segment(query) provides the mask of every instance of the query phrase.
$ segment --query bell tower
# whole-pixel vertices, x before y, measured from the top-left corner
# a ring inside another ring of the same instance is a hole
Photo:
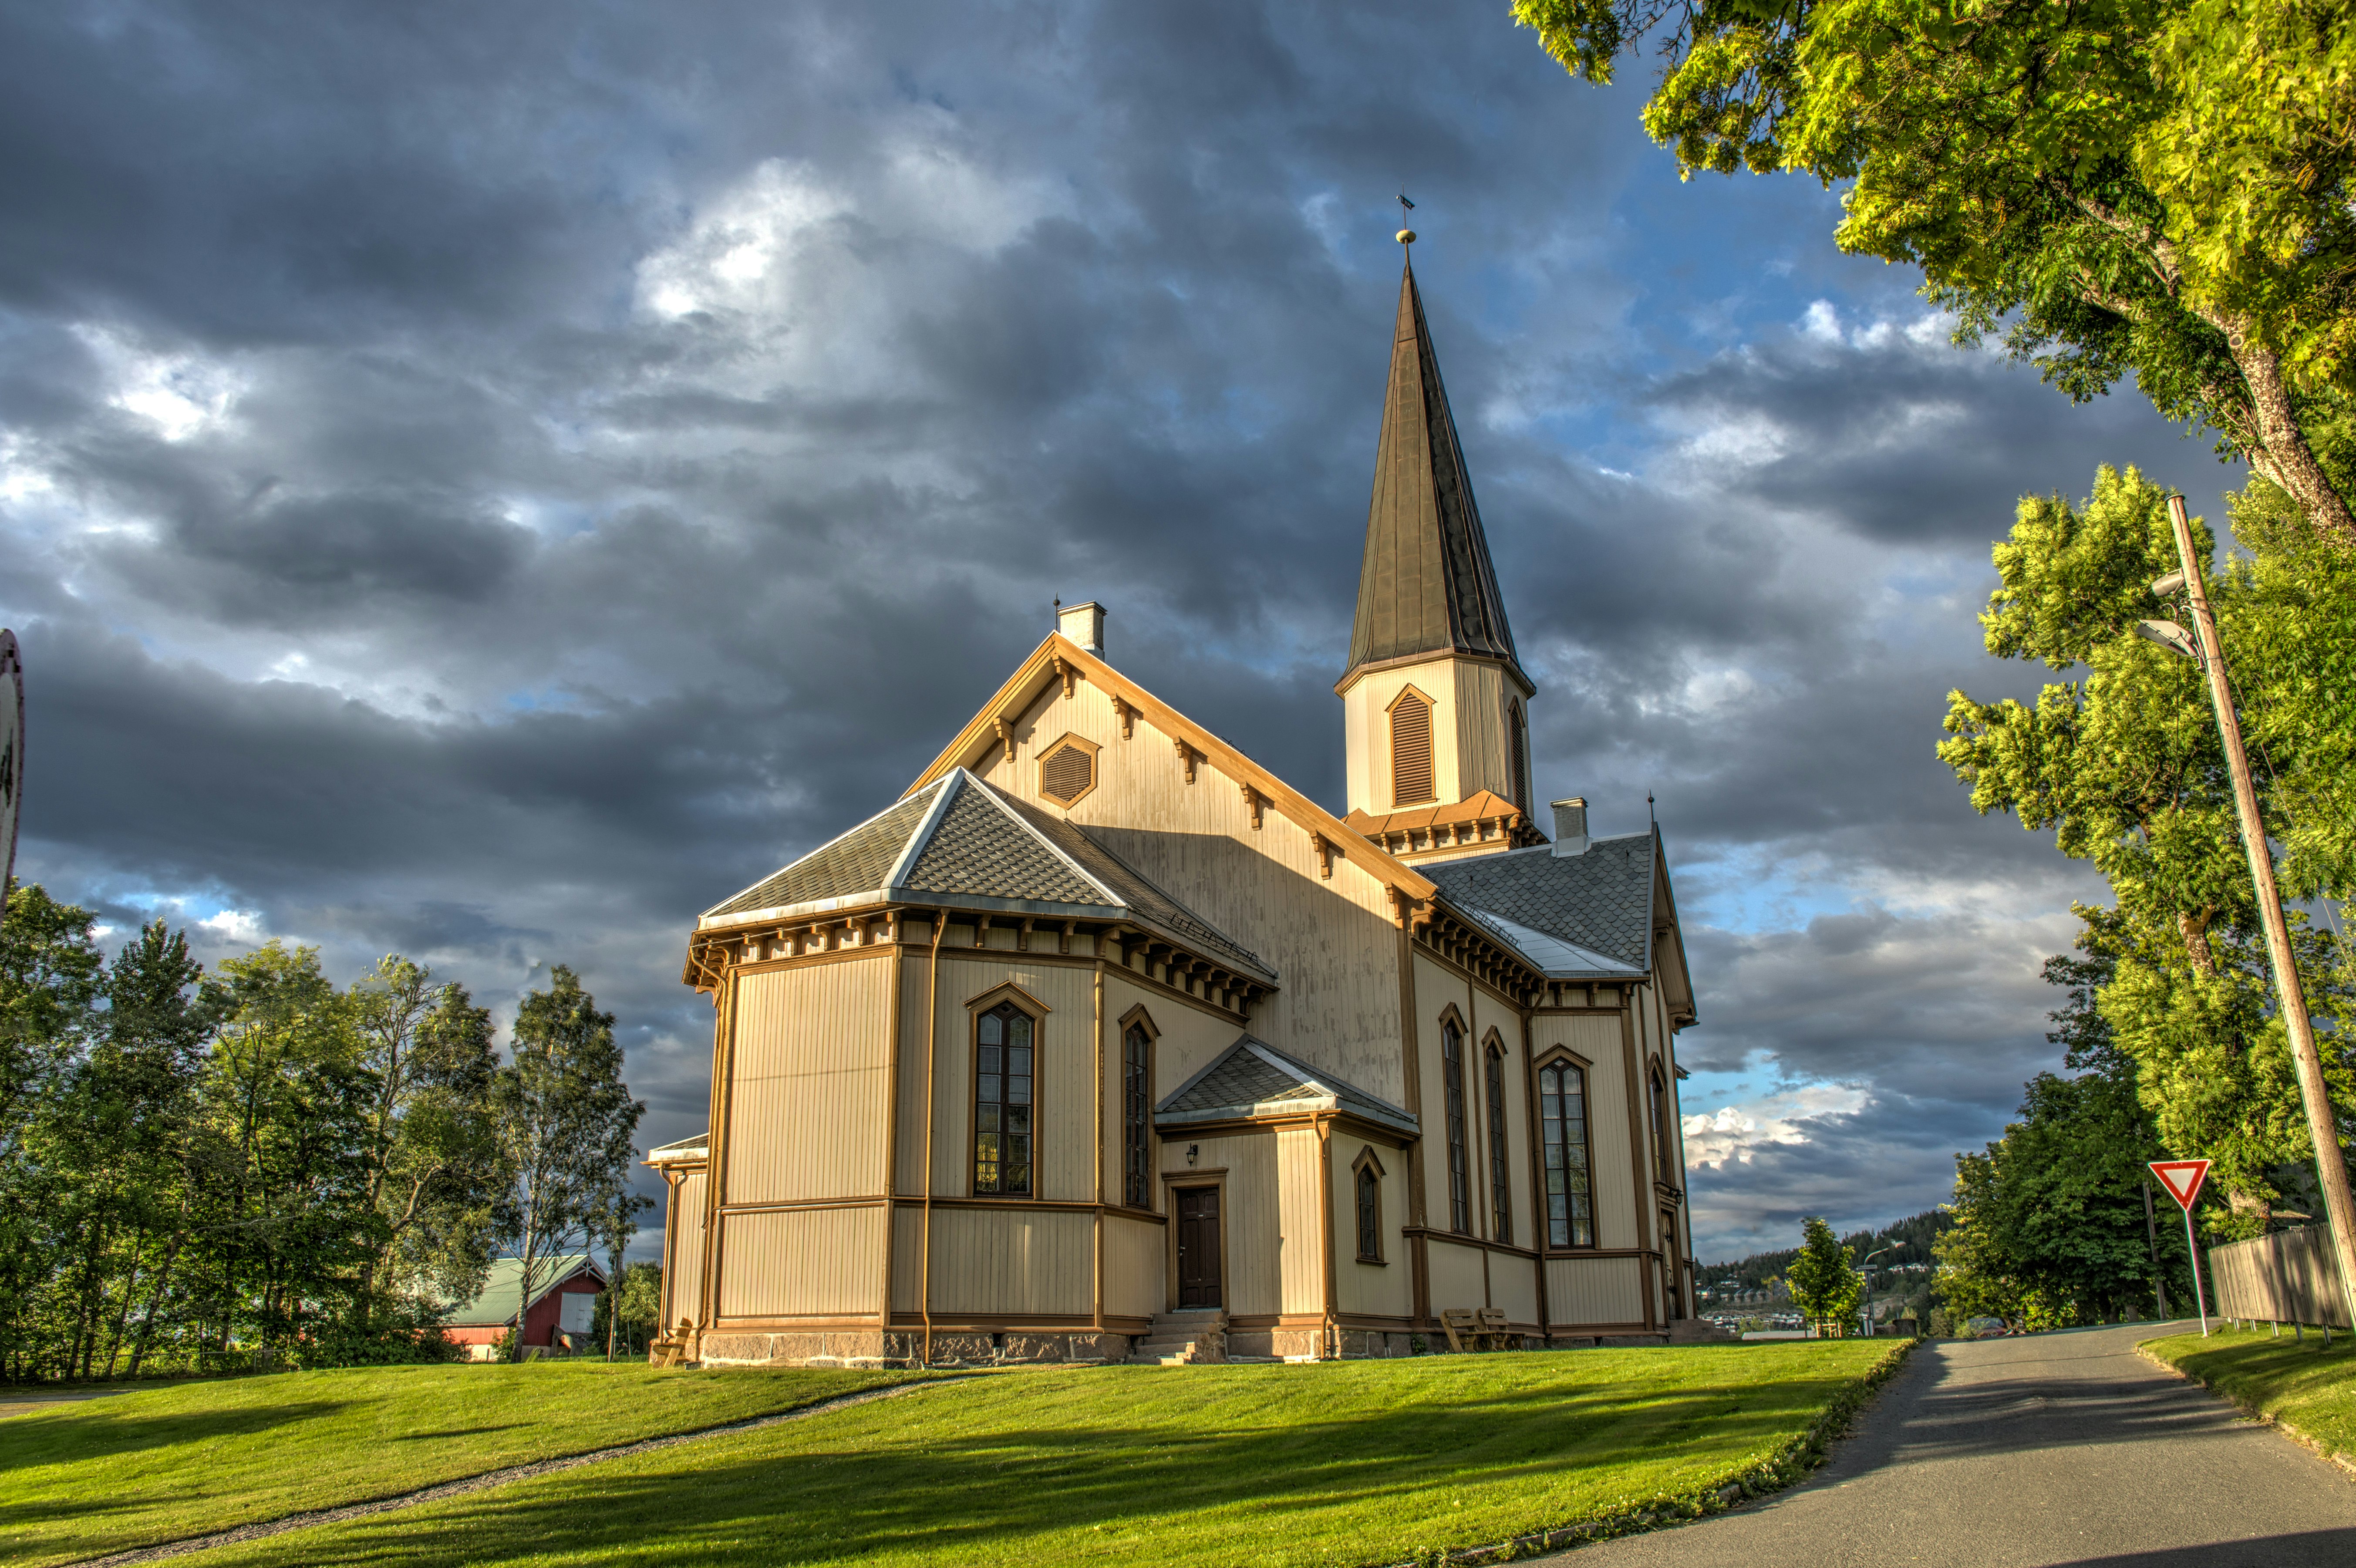
[[[1350,824],[1409,861],[1451,858],[1546,842],[1532,824],[1527,705],[1536,690],[1519,664],[1415,280],[1410,251],[1403,272],[1347,672],[1335,687],[1345,706]],[[1411,248],[1413,231],[1402,230],[1399,242]]]

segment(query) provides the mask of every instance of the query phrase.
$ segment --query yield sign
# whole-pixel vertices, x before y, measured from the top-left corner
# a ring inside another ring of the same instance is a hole
[[[2202,1185],[2211,1162],[2206,1159],[2151,1162],[2148,1166],[2188,1215]]]

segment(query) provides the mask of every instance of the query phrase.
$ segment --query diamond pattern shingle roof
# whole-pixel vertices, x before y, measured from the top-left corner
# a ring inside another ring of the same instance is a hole
[[[1248,1116],[1263,1107],[1284,1108],[1292,1101],[1305,1108],[1328,1102],[1365,1117],[1411,1131],[1418,1127],[1413,1114],[1248,1035],[1164,1099],[1156,1111],[1156,1125],[1174,1125]]]
[[[1132,916],[1207,955],[1221,958],[1268,981],[1279,978],[1271,966],[1175,899],[1078,828],[960,769],[714,908],[702,917],[707,923],[801,904],[866,895],[875,898],[966,897]]]
[[[1274,971],[1265,961],[1187,908],[1076,825],[987,785],[1009,807],[1075,860],[1126,907],[1173,934],[1213,950],[1273,978]]]
[[[1486,911],[1642,972],[1650,971],[1654,875],[1654,838],[1644,833],[1595,841],[1583,854],[1555,856],[1549,846],[1430,864],[1419,867],[1449,901],[1472,913]]]
[[[906,799],[706,913],[708,918],[840,897],[882,888],[912,833],[918,828],[938,791],[954,781],[947,779]]]
[[[978,781],[958,778],[957,795],[900,885],[911,892],[956,893],[1068,905],[1114,907],[1103,889],[1086,879],[1008,810],[1001,794]]]

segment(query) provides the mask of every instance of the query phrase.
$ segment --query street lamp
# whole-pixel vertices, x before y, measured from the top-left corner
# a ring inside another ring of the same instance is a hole
[[[2189,599],[2198,646],[2174,622],[2141,620],[2136,633],[2195,660],[2206,675],[2233,789],[2237,816],[2264,926],[2279,1006],[2286,1024],[2312,1140],[2341,1284],[2352,1312],[2356,1310],[2356,1212],[2309,1016],[2295,965],[2271,857],[2218,638],[2181,494],[2171,494],[2167,501],[2182,571],[2155,580],[2150,589],[2164,600],[2183,590]]]
[[[1869,1270],[1867,1266],[1873,1259],[1897,1249],[1894,1245],[1882,1248],[1869,1254],[1860,1263],[1859,1272],[1865,1282],[1865,1297],[1863,1326],[1866,1337],[1872,1337],[1874,1333],[1872,1318],[1872,1289]]]

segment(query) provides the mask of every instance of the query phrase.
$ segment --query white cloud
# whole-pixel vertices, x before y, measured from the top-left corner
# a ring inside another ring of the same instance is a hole
[[[231,365],[189,353],[157,352],[142,345],[126,328],[106,324],[80,323],[71,329],[100,362],[112,384],[108,403],[145,420],[167,442],[180,443],[224,424],[248,380]]]
[[[1682,1122],[1688,1165],[1749,1164],[1762,1145],[1807,1144],[1811,1139],[1802,1122],[1815,1117],[1852,1114],[1868,1102],[1868,1091],[1851,1085],[1813,1085],[1685,1116]]]
[[[230,908],[225,908],[194,922],[222,940],[260,946],[266,939],[263,917],[258,912]]]

